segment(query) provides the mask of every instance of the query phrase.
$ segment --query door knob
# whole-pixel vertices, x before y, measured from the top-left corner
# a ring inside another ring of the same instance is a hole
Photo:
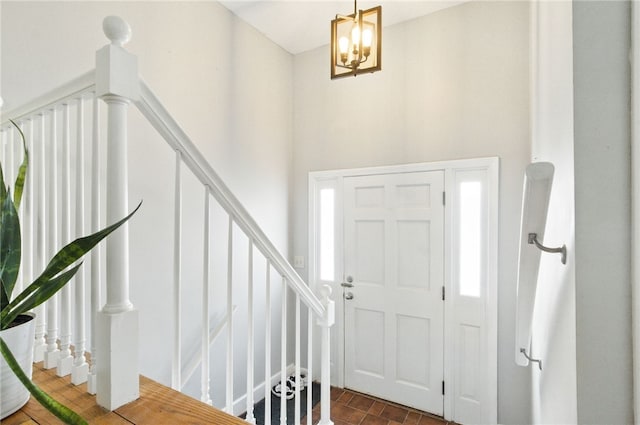
[[[353,277],[351,276],[347,276],[346,278],[346,282],[342,282],[341,285],[343,287],[350,288],[354,287],[353,283]]]
[[[352,300],[354,298],[354,294],[351,292],[346,292],[344,295],[345,300]]]

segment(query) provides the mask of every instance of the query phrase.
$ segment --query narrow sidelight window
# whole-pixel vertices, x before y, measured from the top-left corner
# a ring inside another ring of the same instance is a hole
[[[335,190],[332,188],[325,188],[320,190],[320,256],[319,260],[320,266],[320,279],[326,281],[335,281]]]
[[[481,284],[483,251],[482,218],[483,214],[482,185],[480,181],[463,181],[459,186],[460,213],[459,230],[459,285],[460,295],[465,296],[479,297],[481,293]]]

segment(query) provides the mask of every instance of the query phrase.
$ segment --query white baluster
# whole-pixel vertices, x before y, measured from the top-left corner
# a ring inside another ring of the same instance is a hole
[[[330,327],[335,323],[335,302],[329,298],[332,291],[330,285],[323,285],[321,290],[322,294],[322,302],[325,308],[325,315],[319,321],[322,328],[321,353],[321,415],[319,425],[334,425],[330,418]]]
[[[6,184],[12,184],[13,182],[14,171],[15,151],[14,147],[15,143],[15,138],[16,134],[15,127],[12,125],[9,129],[9,136],[7,148],[6,163],[6,168],[5,173],[7,181]],[[12,191],[13,194],[13,188]]]
[[[254,296],[253,277],[253,242],[250,238],[249,242],[248,261],[248,294],[247,333],[247,405],[247,410],[246,421],[255,425],[256,421],[254,415],[254,393],[254,335],[253,312],[253,300]]]
[[[21,292],[25,273],[27,273],[28,251],[28,225],[25,219],[25,212],[27,208],[26,195],[27,197],[27,187],[23,185],[22,202],[18,211],[19,220],[22,225],[21,241],[22,251],[22,263],[24,267],[17,277],[15,285],[14,294]],[[21,139],[18,130],[13,130],[13,135],[11,142],[11,157],[12,169],[9,175],[4,178],[9,180],[5,183],[12,185],[11,192],[13,197],[15,189],[13,183],[18,174],[19,166],[22,158],[17,155],[23,151]],[[18,125],[25,135],[26,129],[24,124],[21,120]]]
[[[34,165],[31,169],[35,170],[34,180],[37,180],[37,203],[38,207],[33,210],[37,213],[37,245],[38,267],[40,271],[44,270],[47,264],[47,221],[47,214],[48,208],[46,204],[46,195],[47,189],[45,184],[47,175],[46,158],[45,116],[41,112],[39,121],[40,120],[38,148],[34,145],[32,161]],[[42,304],[35,309],[36,317],[34,351],[33,362],[40,362],[44,360],[45,352],[47,347],[45,338],[46,322],[45,318],[46,314],[46,304]]]
[[[6,129],[0,129],[0,137],[1,135],[0,142],[0,152],[1,156],[0,158],[0,162],[2,162],[3,170],[3,171],[6,175],[7,171],[7,136],[10,130]]]
[[[57,200],[58,193],[57,184],[57,115],[55,107],[50,112],[50,135],[49,146],[50,150],[49,161],[49,190],[47,191],[49,208],[48,220],[47,227],[49,236],[48,239],[48,255],[51,256],[57,252],[58,248],[58,223]],[[51,369],[57,366],[60,353],[57,343],[58,335],[58,319],[57,315],[58,299],[59,295],[57,293],[47,301],[47,329],[46,336],[47,348],[44,359],[44,368]]]
[[[296,384],[294,390],[295,395],[294,408],[295,414],[294,421],[295,425],[300,425],[301,402],[300,398],[301,374],[300,365],[301,359],[300,325],[301,318],[300,317],[300,298],[298,294],[296,294],[295,315],[295,382]]]
[[[271,286],[270,282],[271,278],[271,264],[269,259],[267,259],[266,272],[265,297],[265,413],[264,424],[271,424],[271,352]]]
[[[287,365],[286,361],[287,353],[287,288],[286,279],[283,275],[282,279],[281,292],[281,364],[280,395],[281,393],[280,420],[280,425],[287,425],[286,396],[287,387],[286,383],[287,377]]]
[[[225,411],[233,415],[233,380],[234,376],[233,369],[233,278],[232,274],[233,258],[233,217],[229,215],[228,228],[228,253],[227,276],[227,350],[226,363],[227,367],[226,374],[226,396]]]
[[[139,342],[139,315],[129,300],[129,253],[128,222],[107,238],[106,277],[107,281],[106,304],[98,314],[97,323],[97,348],[100,358],[97,368],[97,403],[101,406],[113,410],[139,397],[139,369],[138,364]],[[131,31],[127,23],[116,17],[107,17],[103,22],[104,32],[112,42],[98,51],[96,57],[96,94],[107,103],[107,215],[107,223],[113,223],[128,215],[127,113],[129,102],[139,97],[139,80],[137,70],[137,58],[124,50],[121,46],[130,39]]]
[[[69,105],[67,102],[62,105],[63,111],[62,157],[61,172],[62,176],[61,185],[61,246],[68,244],[71,240],[71,232],[70,217],[71,213],[70,194],[71,190],[70,183],[70,128]],[[57,376],[66,376],[70,374],[72,368],[73,360],[70,349],[71,337],[71,281],[60,290],[60,312],[61,316],[60,331],[60,355],[57,366]]]
[[[81,267],[76,274],[74,283],[75,287],[75,303],[74,356],[71,381],[74,385],[78,385],[87,381],[88,373],[88,365],[85,358],[86,343],[85,316],[85,278],[84,267]],[[84,107],[82,98],[77,98],[77,125],[76,148],[76,192],[75,203],[76,237],[84,236],[84,204],[85,200],[84,191]]]
[[[313,390],[312,392],[313,372],[313,359],[312,355],[313,351],[313,313],[310,307],[307,310],[307,322],[308,326],[307,335],[307,380],[308,384],[307,393],[307,425],[312,425],[312,414],[313,402],[312,398]]]
[[[9,149],[9,171],[7,177],[7,184],[11,185],[11,194],[13,195],[15,191],[13,184],[17,175],[17,171],[19,167],[20,161],[16,156],[18,152],[22,152],[22,144],[19,133],[12,125],[11,130],[11,135]],[[21,235],[22,251],[23,260],[27,254],[26,243],[26,225],[22,226],[23,231]],[[23,278],[23,273],[18,273],[14,294],[17,294],[21,291]],[[25,223],[24,218],[24,212],[25,208],[24,201],[24,191],[25,187],[23,187],[23,202],[18,211],[18,214],[20,223]],[[21,129],[24,133],[24,126],[22,122],[16,122]],[[16,148],[20,145],[20,149]]]
[[[97,329],[96,324],[98,311],[101,307],[101,247],[99,243],[91,252],[91,338],[90,347],[91,357],[91,361],[87,383],[87,391],[91,394],[96,394],[97,390],[97,374],[96,367],[98,359],[98,355],[96,347],[97,339]],[[100,105],[97,97],[94,92],[93,102],[92,121],[91,197],[91,231],[96,232],[101,228],[100,217],[100,195],[101,191],[100,180],[100,130],[99,119]]]
[[[201,375],[201,401],[212,406],[212,401],[210,397],[210,336],[209,319],[210,313],[209,302],[210,270],[211,266],[210,253],[211,238],[210,237],[210,191],[209,187],[205,186],[204,195],[204,238],[203,271],[202,302],[202,332],[201,337],[202,341],[201,356],[202,360]]]
[[[182,240],[182,199],[181,176],[181,167],[182,161],[180,151],[176,151],[175,171],[174,214],[174,271],[173,302],[173,335],[174,339],[173,344],[172,371],[172,388],[179,391],[182,389],[181,370],[182,365],[181,358],[181,262]]]
[[[33,166],[30,163],[27,169],[25,192],[23,195],[24,201],[24,210],[27,218],[26,223],[27,232],[26,243],[28,251],[25,266],[24,280],[19,290],[21,292],[23,288],[34,280],[35,248],[35,218],[36,210],[34,206],[35,202],[35,195],[34,190],[35,184],[34,179],[35,175]],[[26,140],[29,153],[31,155],[35,148],[34,137],[35,117],[29,118],[29,126]],[[29,160],[30,162],[34,159],[30,156]]]

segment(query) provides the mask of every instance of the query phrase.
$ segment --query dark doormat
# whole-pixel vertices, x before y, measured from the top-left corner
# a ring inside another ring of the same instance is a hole
[[[280,414],[281,398],[272,394],[270,395],[271,409],[271,421],[266,424],[268,425],[280,425]],[[254,405],[254,415],[257,425],[265,425],[265,399],[263,399],[255,404]],[[286,401],[287,419],[287,425],[294,425],[295,407],[295,398]],[[300,391],[300,419],[304,418],[307,413],[307,392],[310,387],[307,387]],[[320,383],[312,382],[312,406],[315,406],[320,400]],[[246,417],[246,413],[240,417],[244,418]]]

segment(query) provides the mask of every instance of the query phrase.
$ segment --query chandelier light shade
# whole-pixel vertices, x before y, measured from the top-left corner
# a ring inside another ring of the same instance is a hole
[[[381,67],[382,34],[381,29],[381,6],[365,10],[358,10],[356,1],[354,3],[354,13],[348,16],[338,15],[331,22],[331,79],[379,71]]]

